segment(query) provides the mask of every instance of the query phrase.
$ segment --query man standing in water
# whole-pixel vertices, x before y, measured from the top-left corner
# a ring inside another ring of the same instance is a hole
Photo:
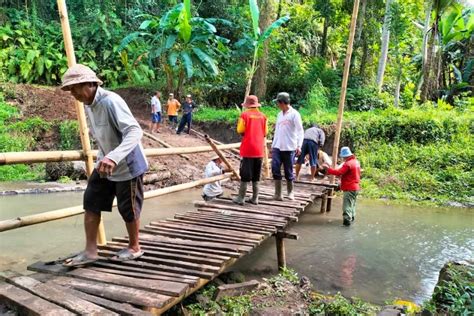
[[[282,192],[282,182],[281,167],[283,164],[285,177],[287,181],[287,191],[289,200],[294,200],[293,185],[294,178],[293,165],[295,157],[301,154],[301,148],[304,136],[304,131],[300,114],[290,104],[290,98],[289,94],[285,92],[280,92],[275,100],[281,111],[278,115],[277,118],[272,146],[272,172],[275,183],[275,191],[274,200],[283,201]]]
[[[143,175],[149,167],[140,141],[143,133],[141,129],[124,100],[118,94],[105,90],[99,86],[103,83],[90,68],[81,64],[77,64],[69,68],[63,76],[61,89],[70,92],[76,100],[84,103],[88,121],[91,131],[98,144],[99,150],[95,169],[89,178],[88,183],[84,196],[86,246],[84,251],[65,261],[64,266],[77,266],[93,262],[98,259],[96,241],[102,211],[110,212],[115,196],[117,199],[118,209],[124,221],[128,232],[129,240],[129,246],[119,251],[112,259],[121,261],[132,260],[140,257],[143,253],[140,248],[139,241],[139,234],[140,214],[143,202]]]
[[[324,167],[329,175],[341,176],[341,189],[343,192],[343,226],[350,226],[355,219],[356,211],[356,201],[358,193],[360,189],[360,163],[352,153],[349,147],[342,147],[338,156],[345,160],[341,167],[336,169],[331,168],[326,163]]]

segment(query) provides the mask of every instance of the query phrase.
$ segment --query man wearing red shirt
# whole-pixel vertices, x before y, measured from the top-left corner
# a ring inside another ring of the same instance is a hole
[[[339,156],[344,159],[344,163],[340,168],[336,169],[330,168],[327,164],[323,165],[329,175],[341,176],[341,189],[344,193],[343,198],[343,222],[344,226],[350,226],[355,219],[356,209],[356,200],[358,192],[360,189],[360,163],[352,153],[349,147],[342,147]]]
[[[240,149],[241,162],[240,167],[240,173],[241,181],[238,196],[232,200],[235,204],[245,205],[245,195],[247,190],[248,182],[252,181],[252,198],[247,201],[253,204],[258,204],[259,184],[262,164],[262,160],[264,153],[265,139],[267,132],[267,119],[265,115],[259,111],[260,104],[257,97],[253,95],[248,95],[242,106],[248,110],[242,113],[238,121],[237,132],[243,136]]]

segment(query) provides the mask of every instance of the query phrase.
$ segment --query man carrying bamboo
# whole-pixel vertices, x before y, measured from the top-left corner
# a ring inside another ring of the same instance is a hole
[[[79,266],[98,260],[96,240],[102,211],[111,212],[114,198],[117,198],[118,209],[125,222],[129,238],[129,246],[119,251],[112,259],[122,261],[135,259],[143,255],[139,243],[139,235],[140,214],[143,202],[143,175],[149,167],[140,141],[143,133],[138,123],[133,116],[124,100],[118,94],[105,90],[99,86],[103,83],[90,68],[81,64],[77,64],[69,68],[63,76],[61,89],[70,92],[76,100],[84,103],[88,121],[91,131],[98,144],[99,150],[95,169],[88,179],[88,183],[84,196],[86,246],[84,251],[63,263],[68,266]]]
[[[281,111],[278,115],[275,127],[275,131],[272,146],[272,172],[275,183],[275,191],[274,200],[283,201],[282,190],[282,180],[281,167],[283,164],[285,177],[287,183],[287,196],[290,200],[294,200],[293,183],[294,180],[293,165],[295,157],[300,155],[304,136],[304,131],[300,114],[290,104],[290,98],[289,94],[285,92],[280,92],[275,100]]]
[[[247,110],[242,113],[238,121],[237,132],[243,136],[240,149],[241,162],[240,167],[240,173],[241,181],[238,196],[232,201],[243,206],[247,188],[249,182],[252,182],[252,197],[248,202],[257,205],[258,203],[259,186],[262,164],[262,159],[264,155],[265,138],[267,133],[267,119],[265,115],[259,111],[260,104],[257,97],[253,95],[248,95],[242,105]]]

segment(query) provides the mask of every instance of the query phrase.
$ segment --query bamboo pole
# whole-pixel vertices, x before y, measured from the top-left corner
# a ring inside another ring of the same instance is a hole
[[[338,152],[344,110],[345,101],[347,89],[348,77],[349,77],[350,65],[353,47],[355,32],[359,6],[359,0],[354,1],[353,11],[350,28],[349,40],[346,53],[341,90],[336,128],[333,150],[332,157],[332,167],[335,168],[337,164]],[[331,178],[331,184],[335,183],[335,178],[333,175]]]
[[[16,218],[8,220],[0,221],[0,232],[6,231],[18,228],[42,223],[78,215],[84,213],[83,206],[79,205],[80,206],[75,206],[52,211]],[[160,189],[146,192],[145,191],[144,198],[147,199],[171,193],[184,190],[209,183],[226,179],[228,179],[233,175],[230,173],[224,174],[209,178],[202,179],[191,182]],[[113,205],[116,206],[116,199]]]
[[[84,160],[85,158],[83,151],[77,150],[71,151],[41,151],[19,152],[14,152],[0,153],[0,165],[21,164],[26,164],[50,162],[69,161],[73,161]],[[211,152],[215,150],[210,146],[198,146],[196,147],[183,147],[161,148],[148,148],[144,149],[145,155],[148,157],[153,157],[180,154],[189,154]],[[234,144],[217,145],[216,147],[222,150],[231,149],[240,147],[240,143],[232,143]],[[93,158],[97,158],[97,150],[91,150],[90,153]]]
[[[157,142],[163,146],[163,147],[168,148],[174,148],[171,145],[149,133],[145,132],[143,132],[144,135],[153,140]],[[190,158],[182,154],[180,154],[181,157],[187,160]]]
[[[92,174],[94,167],[93,157],[92,156],[89,135],[84,108],[82,103],[76,100],[75,105],[79,125],[80,137],[85,158],[87,175],[88,177]],[[66,4],[66,0],[57,0],[58,7],[63,35],[68,64],[68,68],[74,66],[76,62],[75,54],[72,39],[68,16]],[[97,239],[97,243],[100,245],[106,244],[105,230],[102,217],[99,224]]]
[[[269,161],[268,152],[267,138],[265,136],[264,147],[264,156],[263,160],[264,164],[264,176],[266,179],[270,178],[270,165]]]
[[[234,175],[235,178],[239,181],[241,180],[240,176],[220,150],[214,143],[207,134],[205,137],[206,140],[210,145],[222,161],[227,167],[230,171],[231,170]]]

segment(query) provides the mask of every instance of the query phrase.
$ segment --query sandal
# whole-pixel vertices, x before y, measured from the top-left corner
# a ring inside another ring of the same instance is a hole
[[[124,248],[116,253],[116,255],[110,258],[109,259],[113,261],[127,261],[134,260],[142,256],[145,253],[142,251],[134,252],[132,249],[128,248]]]
[[[67,259],[63,261],[62,265],[66,267],[74,267],[86,265],[95,262],[99,259],[98,257],[92,258],[88,257],[85,252],[85,250],[77,255],[71,258],[67,258]]]

